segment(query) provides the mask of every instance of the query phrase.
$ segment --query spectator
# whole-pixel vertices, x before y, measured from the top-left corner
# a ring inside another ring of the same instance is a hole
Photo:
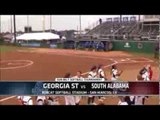
[[[123,36],[123,40],[126,40],[126,34],[124,32]]]
[[[100,26],[102,23],[102,19],[100,17],[99,22]]]
[[[113,27],[111,30],[111,33],[113,33]]]
[[[159,44],[156,44],[155,48],[154,57],[154,58],[158,59],[159,57],[158,58],[159,54]]]

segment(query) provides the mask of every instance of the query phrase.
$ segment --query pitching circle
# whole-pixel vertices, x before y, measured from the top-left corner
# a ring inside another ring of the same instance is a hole
[[[14,69],[22,68],[32,65],[34,62],[30,60],[1,60],[0,63],[0,70]]]

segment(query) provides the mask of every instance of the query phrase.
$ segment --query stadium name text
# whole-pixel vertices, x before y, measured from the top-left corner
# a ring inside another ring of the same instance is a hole
[[[116,88],[117,89],[128,89],[129,87],[129,83],[122,83],[114,82],[112,83],[92,83],[91,85],[92,89],[112,89]]]

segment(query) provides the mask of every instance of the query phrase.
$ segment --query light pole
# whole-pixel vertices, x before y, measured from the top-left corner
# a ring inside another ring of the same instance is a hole
[[[160,14],[159,16],[159,31],[158,40],[159,48],[158,46],[159,50],[159,56],[158,54],[159,62],[159,69],[160,67]],[[160,75],[160,74],[159,73],[159,75]]]
[[[14,27],[14,41],[15,39],[14,43],[16,43],[16,17],[17,16],[13,15]]]
[[[27,31],[29,34],[29,15],[27,15]]]
[[[120,24],[122,21],[122,15],[120,15]]]
[[[43,32],[45,32],[45,15],[43,15]]]
[[[10,16],[11,28],[11,35],[12,33],[12,15]]]
[[[79,19],[80,29],[80,37],[81,35],[81,15],[79,15]]]
[[[140,23],[141,18],[140,20],[141,15],[138,15],[138,20]]]
[[[0,34],[1,32],[1,14],[0,16]]]
[[[27,27],[29,27],[29,15],[27,15]]]
[[[50,32],[52,32],[52,15],[50,15]]]
[[[160,40],[160,14],[159,16],[159,42]]]

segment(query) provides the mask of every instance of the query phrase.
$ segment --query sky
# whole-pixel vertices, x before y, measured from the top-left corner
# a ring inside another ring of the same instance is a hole
[[[80,15],[52,15],[52,29],[59,30],[75,30],[80,29]],[[32,30],[43,30],[43,19],[45,22],[45,29],[50,29],[50,15],[45,15],[45,21],[43,15],[28,15],[29,21],[29,26],[32,26]],[[87,28],[95,25],[95,24],[99,19],[100,17],[102,20],[106,20],[106,18],[117,17],[120,15],[81,15],[81,30],[83,30]],[[1,15],[1,31],[4,32],[11,31],[11,15]],[[16,15],[16,25],[17,31],[24,31],[24,26],[27,26],[27,15]],[[132,15],[123,15],[123,17],[130,17],[134,15]],[[13,22],[12,25],[13,27]],[[135,14],[134,16],[136,16]]]

